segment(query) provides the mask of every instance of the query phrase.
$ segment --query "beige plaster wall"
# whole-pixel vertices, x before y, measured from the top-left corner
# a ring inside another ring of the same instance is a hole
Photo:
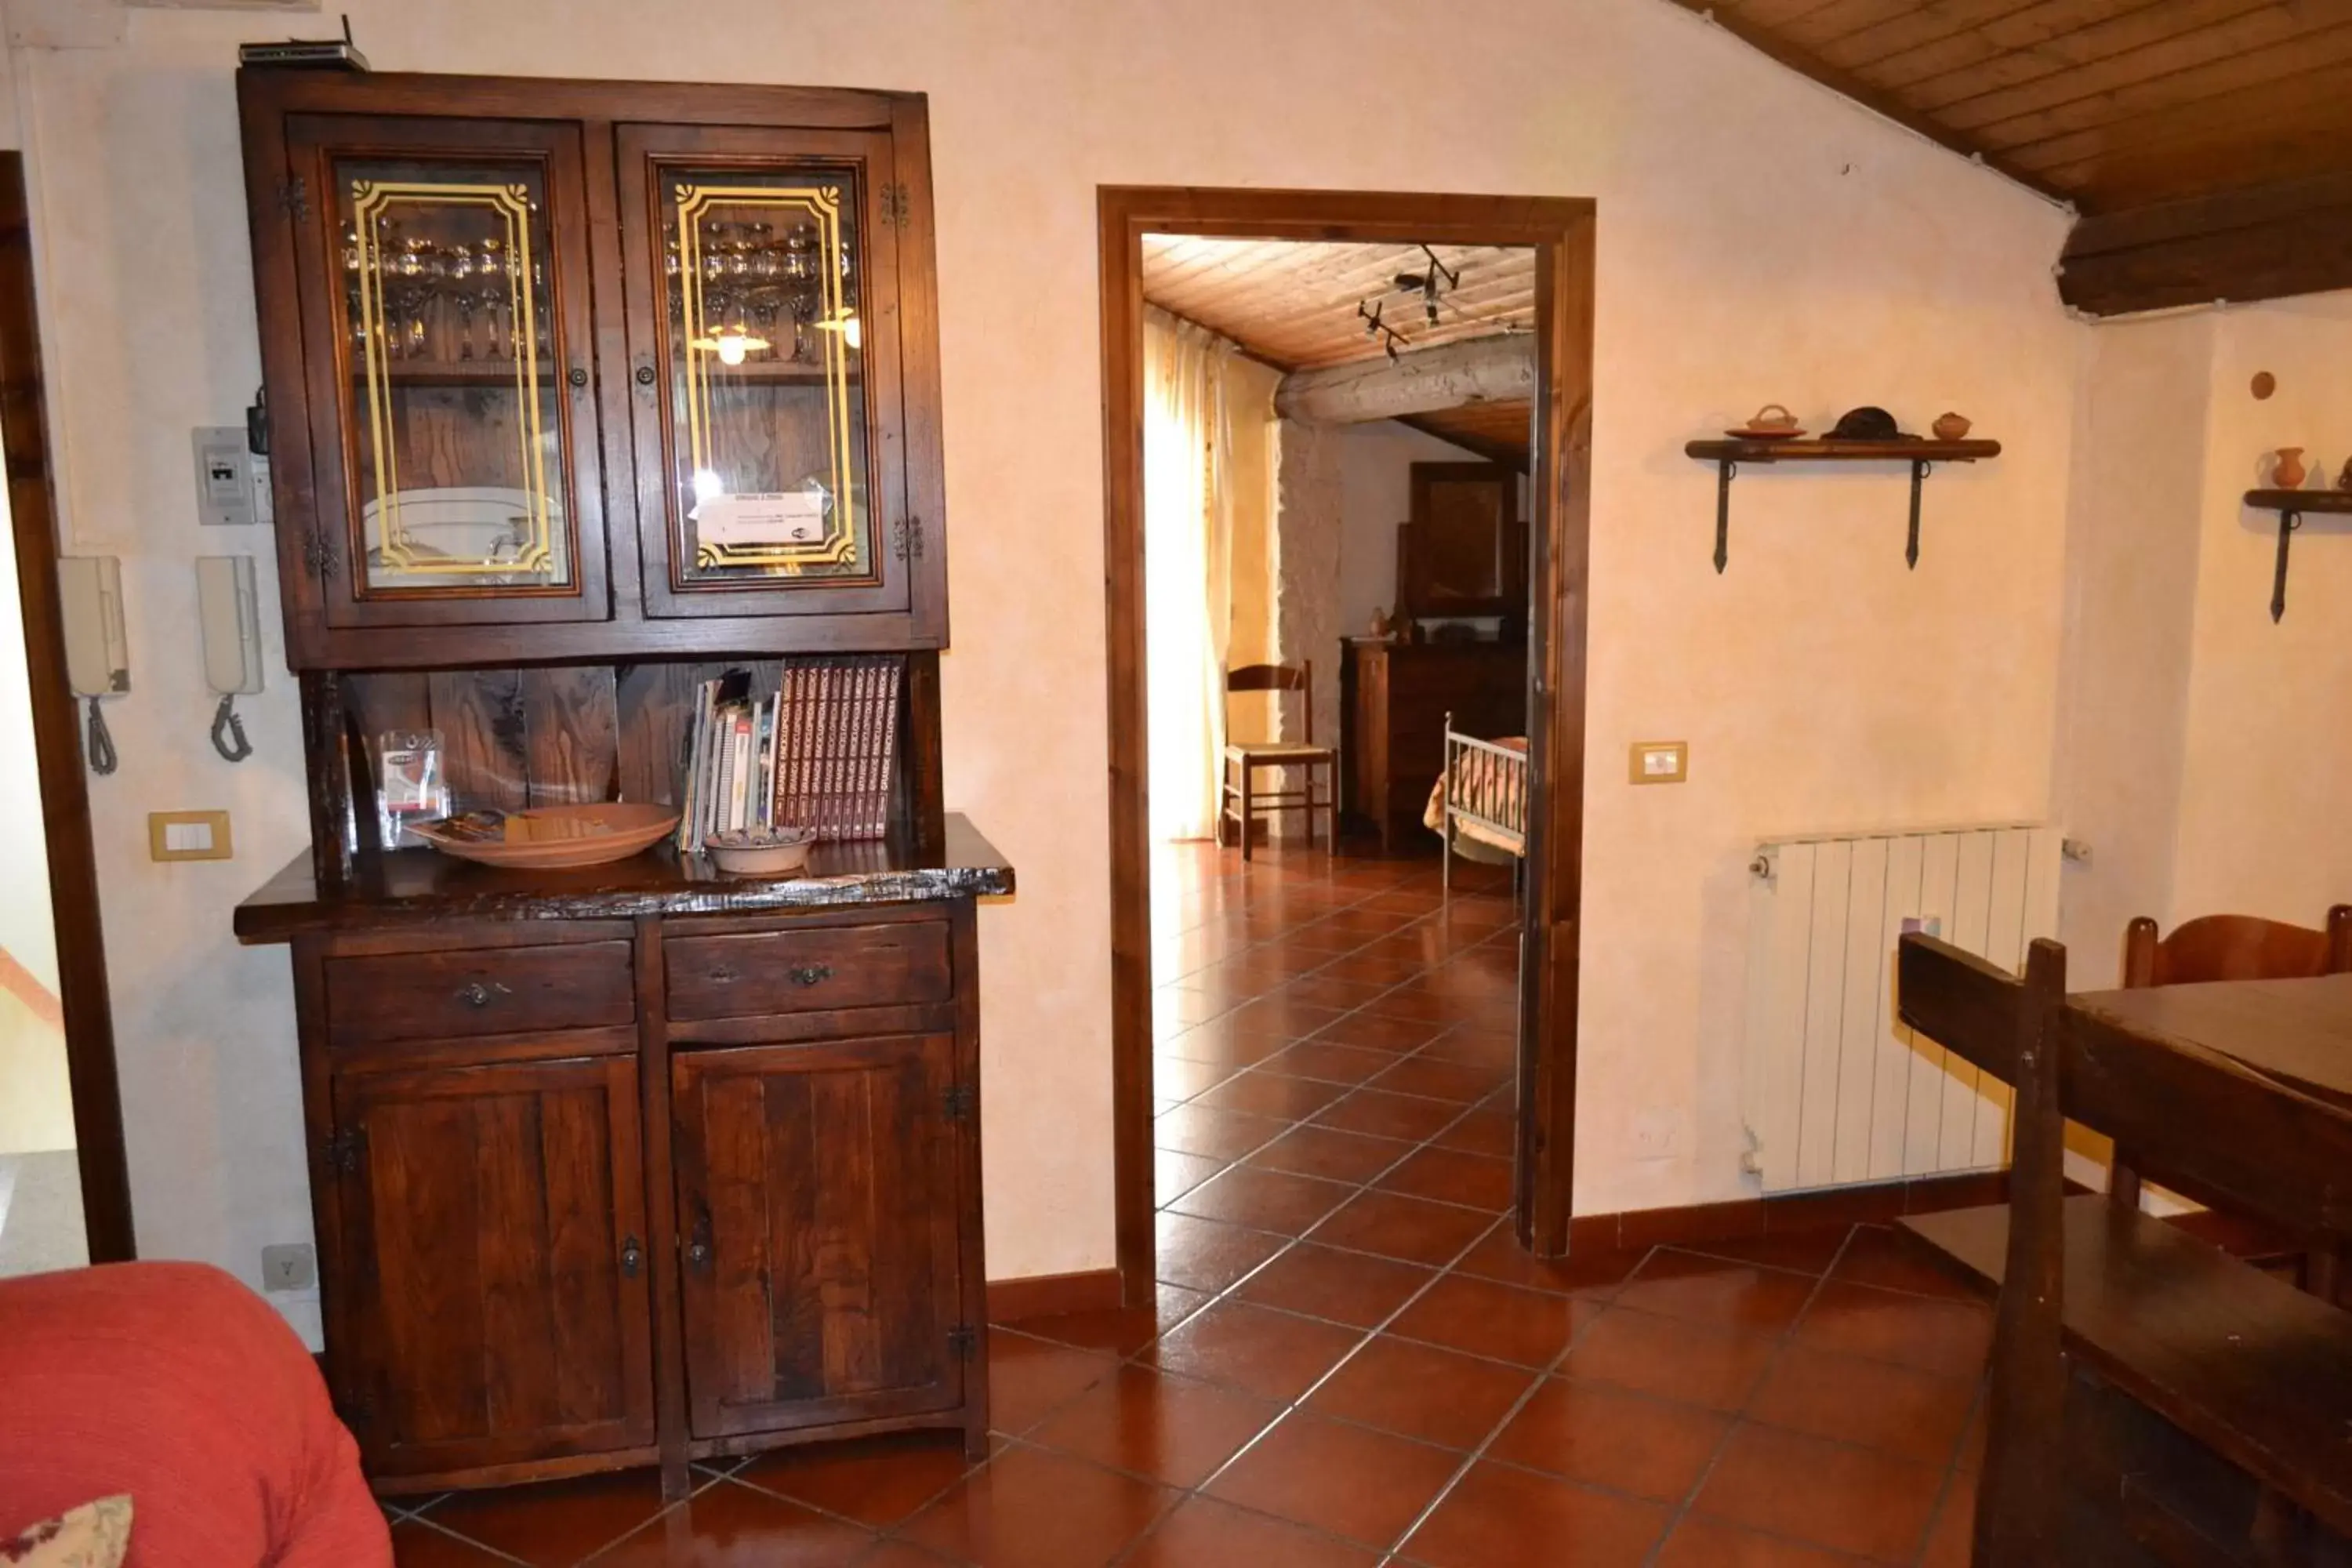
[[[1020,865],[1021,896],[983,912],[987,1245],[999,1277],[1099,1268],[1112,1259],[1096,186],[1116,182],[1521,193],[1595,197],[1599,256],[1580,1205],[1593,1211],[1709,1200],[1740,1193],[1737,1100],[1746,858],[1758,836],[1800,828],[2040,816],[2049,805],[2077,328],[2055,306],[2049,273],[2065,220],[2047,205],[1782,70],[1664,0],[1466,0],[1439,15],[1417,3],[879,0],[840,7],[624,0],[352,0],[357,36],[379,68],[790,81],[925,89],[933,107],[955,647],[945,662],[947,791]],[[230,70],[237,39],[284,30],[245,15],[132,10],[124,47],[26,55],[19,79],[37,186],[64,505],[79,542],[123,554],[140,684],[115,714],[123,770],[93,791],[142,1250],[213,1259],[253,1279],[259,1246],[309,1232],[286,956],[236,948],[227,931],[233,902],[303,847],[298,721],[288,679],[245,705],[257,756],[232,769],[206,747],[190,559],[227,546],[190,519],[186,427],[235,420],[258,380]],[[1881,471],[1756,473],[1740,480],[1728,575],[1709,565],[1714,482],[1680,445],[1775,399],[1818,421],[1855,402],[1883,402],[1916,424],[1956,405],[2009,444],[2002,460],[1933,479],[1920,569],[1903,568],[1901,475]],[[191,805],[236,814],[238,859],[165,868],[144,860],[144,813]],[[1689,740],[1691,784],[1633,791],[1613,761],[1634,737]],[[1461,70],[1430,68],[1432,26],[1499,43]]]
[[[2352,900],[2352,643],[2345,635],[2352,596],[2352,518],[2308,517],[2292,546],[2286,616],[2274,626],[2269,614],[2278,517],[2242,507],[2243,491],[2271,479],[2266,454],[2284,444],[2306,447],[2311,487],[2332,484],[2352,449],[2352,292],[2230,309],[2212,316],[2213,350],[2200,516],[2200,553],[2171,919],[2226,910],[2317,925],[2330,903]],[[2275,375],[2278,389],[2267,402],[2252,398],[2249,382],[2262,369]]]
[[[2091,848],[2090,861],[2067,866],[2062,886],[2062,938],[2069,947],[2069,979],[2077,988],[2107,985],[2119,981],[2122,933],[2131,918],[2170,910],[2175,839],[2179,831],[2193,626],[2198,595],[2214,318],[2200,313],[2099,325],[2084,334],[2068,549],[2069,608],[2057,792],[2061,826]]]

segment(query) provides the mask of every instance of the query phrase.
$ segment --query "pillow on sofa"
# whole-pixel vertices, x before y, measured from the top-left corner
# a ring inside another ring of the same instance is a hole
[[[31,1526],[12,1541],[0,1542],[0,1563],[14,1568],[120,1568],[128,1547],[132,1513],[131,1499],[126,1495],[101,1499]]]

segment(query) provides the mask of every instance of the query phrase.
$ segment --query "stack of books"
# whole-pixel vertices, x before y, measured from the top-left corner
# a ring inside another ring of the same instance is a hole
[[[683,757],[677,846],[682,854],[701,851],[711,834],[804,827],[827,839],[874,839],[886,835],[895,777],[896,742],[903,660],[896,656],[787,662],[776,689],[754,691],[751,673],[738,669],[701,684]]]

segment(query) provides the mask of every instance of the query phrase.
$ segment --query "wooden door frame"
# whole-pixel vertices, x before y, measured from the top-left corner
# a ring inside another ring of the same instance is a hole
[[[1520,1243],[1542,1257],[1566,1253],[1572,1204],[1582,816],[1595,208],[1591,200],[1389,193],[1105,186],[1098,191],[1103,377],[1117,1251],[1126,1300],[1132,1306],[1150,1302],[1154,1289],[1153,1108],[1143,559],[1142,236],[1152,233],[1307,241],[1437,243],[1531,247],[1537,252],[1538,368],[1533,479],[1529,717],[1533,787],[1522,948],[1515,1223]]]
[[[24,156],[14,151],[0,153],[0,453],[4,451],[28,669],[36,756],[58,959],[59,984],[85,1226],[91,1263],[124,1261],[134,1257],[134,1235],[123,1138],[89,802],[74,699],[68,686],[57,562],[60,554],[35,289],[35,268]]]

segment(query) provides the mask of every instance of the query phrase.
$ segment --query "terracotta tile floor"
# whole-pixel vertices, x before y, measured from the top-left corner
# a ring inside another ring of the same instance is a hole
[[[996,1453],[970,1468],[950,1436],[787,1452],[698,1472],[694,1497],[665,1510],[649,1472],[444,1498],[394,1513],[404,1568],[495,1563],[1001,1568],[1511,1567],[1821,1568],[1873,1563],[1948,1568],[1966,1563],[1990,1313],[1884,1229],[1863,1226],[1759,1247],[1660,1247],[1541,1265],[1518,1253],[1509,1236],[1514,913],[1505,883],[1475,872],[1442,904],[1434,866],[1265,851],[1245,869],[1234,854],[1192,846],[1168,850],[1154,872],[1161,1280],[1157,1307],[995,1327],[990,1356]]]

